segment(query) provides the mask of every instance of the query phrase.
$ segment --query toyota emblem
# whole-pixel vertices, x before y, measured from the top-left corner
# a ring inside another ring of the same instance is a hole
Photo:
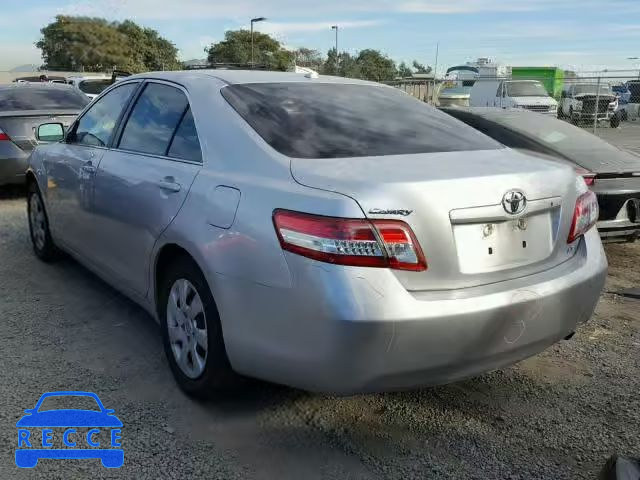
[[[502,205],[504,209],[508,214],[513,215],[517,215],[522,213],[526,209],[527,201],[525,194],[519,190],[509,190],[503,197],[502,201]]]

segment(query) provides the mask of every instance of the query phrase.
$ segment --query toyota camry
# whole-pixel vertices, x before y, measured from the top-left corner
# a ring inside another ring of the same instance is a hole
[[[404,389],[449,382],[515,363],[573,335],[577,327],[591,317],[605,280],[607,264],[595,223],[599,213],[596,197],[571,167],[511,150],[463,123],[394,88],[369,82],[308,74],[211,70],[134,75],[110,87],[88,106],[68,129],[55,122],[38,126],[38,135],[51,142],[34,150],[27,175],[29,225],[35,255],[49,262],[61,251],[67,252],[150,312],[159,321],[168,362],[180,387],[194,396],[212,396],[244,375],[311,390],[344,394]]]

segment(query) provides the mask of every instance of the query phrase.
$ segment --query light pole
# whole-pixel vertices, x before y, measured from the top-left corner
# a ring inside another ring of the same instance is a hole
[[[254,62],[254,23],[265,21],[267,19],[264,17],[258,17],[251,19],[251,62],[253,68]]]
[[[640,57],[634,56],[636,57],[629,57],[626,59],[631,60],[640,60]],[[638,66],[638,80],[640,80],[640,63]]]
[[[339,64],[338,43],[338,37],[339,27],[340,26],[336,25],[331,26],[332,30],[335,30],[335,41],[336,61],[336,75],[338,75]]]

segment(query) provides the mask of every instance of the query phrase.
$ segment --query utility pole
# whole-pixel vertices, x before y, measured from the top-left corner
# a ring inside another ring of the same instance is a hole
[[[336,25],[331,26],[332,30],[335,30],[335,41],[336,61],[336,75],[338,75],[339,69],[339,63],[338,42],[338,37],[339,27],[340,26]]]
[[[432,104],[435,105],[437,100],[436,93],[437,87],[436,89],[437,75],[438,62],[439,52],[439,42],[437,42],[436,47],[436,52],[434,68],[433,73],[434,78],[433,83]]]
[[[265,21],[267,19],[264,17],[257,17],[251,19],[251,61],[252,67],[253,69],[254,63],[254,23]]]
[[[629,57],[626,59],[630,60],[634,60],[636,61],[640,60],[640,57],[634,56],[636,57]],[[638,80],[640,80],[640,63],[638,66]]]

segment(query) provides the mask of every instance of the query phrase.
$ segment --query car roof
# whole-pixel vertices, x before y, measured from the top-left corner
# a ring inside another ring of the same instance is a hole
[[[70,85],[62,83],[36,82],[17,82],[13,83],[0,84],[0,90],[19,89],[37,89],[41,88],[46,89],[70,89],[74,88]]]
[[[316,83],[357,84],[384,87],[386,86],[378,83],[361,80],[330,76],[320,75],[311,79],[307,74],[290,72],[281,72],[258,70],[240,70],[205,69],[201,70],[170,71],[158,72],[150,72],[129,76],[126,80],[151,78],[172,81],[184,84],[201,81],[208,78],[214,78],[231,85],[236,84],[261,83],[311,82]]]

